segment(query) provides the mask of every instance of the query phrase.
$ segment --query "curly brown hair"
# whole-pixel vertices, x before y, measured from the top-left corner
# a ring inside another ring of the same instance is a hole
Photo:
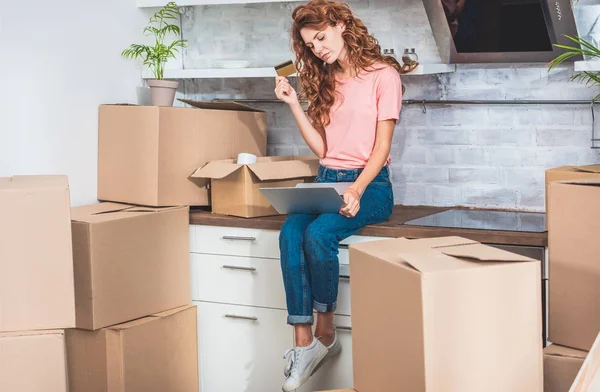
[[[357,75],[362,71],[370,71],[375,63],[387,64],[393,67],[400,73],[402,68],[394,57],[383,55],[377,39],[370,34],[367,28],[361,20],[353,15],[352,11],[347,4],[335,1],[321,0],[312,0],[295,8],[292,14],[293,23],[291,29],[292,46],[296,56],[295,65],[297,69],[301,88],[300,95],[308,100],[309,105],[307,112],[315,128],[322,133],[324,129],[330,122],[329,113],[335,101],[335,74],[342,71],[341,66],[336,62],[331,65],[324,66],[323,61],[313,54],[312,50],[306,46],[300,33],[301,29],[306,28],[317,30],[323,30],[329,26],[333,27],[342,22],[346,26],[342,34],[347,50],[349,61]]]

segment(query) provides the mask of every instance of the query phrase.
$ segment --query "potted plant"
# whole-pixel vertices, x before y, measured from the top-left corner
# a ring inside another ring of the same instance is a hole
[[[179,48],[185,48],[187,40],[177,39],[167,45],[164,42],[167,35],[172,34],[180,37],[180,30],[179,26],[169,23],[169,20],[177,20],[178,9],[175,2],[169,2],[160,10],[151,17],[148,25],[143,30],[144,35],[153,35],[155,40],[154,45],[150,46],[137,44],[133,44],[128,48],[123,50],[122,54],[125,58],[134,59],[143,58],[143,64],[151,69],[155,78],[146,81],[151,90],[152,104],[158,106],[172,106],[179,82],[175,80],[164,80],[164,70],[165,64],[169,58],[176,58],[175,53],[179,53]]]
[[[566,60],[575,56],[582,56],[588,60],[595,60],[600,59],[600,49],[596,47],[579,36],[573,37],[566,35],[564,36],[578,45],[579,46],[556,45],[554,46],[567,50],[561,54],[550,62],[548,72],[559,65]],[[584,71],[573,75],[570,79],[572,80],[583,81],[589,86],[600,85],[600,71]],[[593,101],[600,99],[600,93],[593,98]]]

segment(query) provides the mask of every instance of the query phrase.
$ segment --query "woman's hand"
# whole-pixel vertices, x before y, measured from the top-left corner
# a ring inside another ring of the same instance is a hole
[[[276,76],[276,87],[274,91],[277,97],[277,98],[291,106],[295,105],[299,103],[296,91],[292,87],[286,77],[280,76]]]
[[[343,195],[344,203],[345,201],[345,206],[340,209],[339,213],[349,218],[354,217],[358,212],[360,208],[360,193],[353,188],[350,187],[346,189]]]

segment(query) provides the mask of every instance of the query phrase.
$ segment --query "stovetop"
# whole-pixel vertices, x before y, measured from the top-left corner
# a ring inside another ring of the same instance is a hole
[[[527,212],[499,211],[473,210],[451,209],[442,212],[408,221],[403,224],[407,225],[437,227],[490,230],[527,232],[546,232],[546,221],[544,213]]]

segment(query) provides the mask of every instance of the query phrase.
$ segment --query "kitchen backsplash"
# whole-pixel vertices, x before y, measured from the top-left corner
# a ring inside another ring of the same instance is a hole
[[[396,204],[421,205],[491,207],[544,211],[544,169],[560,165],[577,165],[600,162],[600,150],[591,149],[592,117],[589,105],[439,105],[405,104],[395,134],[392,152],[392,175]],[[292,58],[289,39],[290,15],[297,2],[258,4],[184,7],[182,18],[182,36],[190,41],[182,59],[185,68],[211,68],[216,60],[250,60],[255,67],[268,67]],[[406,88],[405,99],[512,100],[516,99],[557,100],[590,99],[600,91],[568,80],[573,74],[573,67],[565,67],[549,73],[544,65],[458,65],[457,73],[402,77]],[[383,48],[393,48],[400,54],[405,47],[415,48],[422,63],[440,62],[421,0],[356,0],[348,2],[377,38]],[[274,99],[274,79],[249,78],[245,79],[219,79],[185,80],[181,93],[190,99]],[[312,154],[303,141],[287,106],[282,103],[250,103],[268,112],[268,151],[270,155]],[[597,34],[592,14],[578,12],[578,26],[588,29],[582,36]]]

